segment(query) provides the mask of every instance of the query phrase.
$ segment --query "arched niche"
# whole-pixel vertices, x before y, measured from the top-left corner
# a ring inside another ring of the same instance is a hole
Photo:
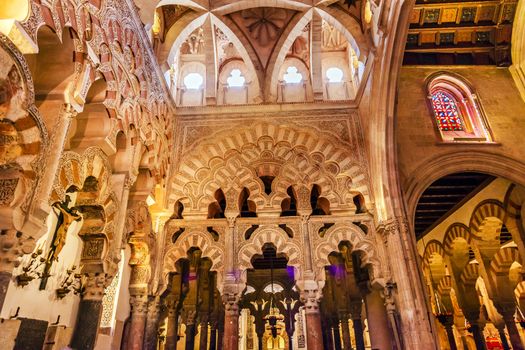
[[[218,99],[218,103],[226,105],[231,104],[249,104],[258,103],[262,101],[257,77],[253,71],[249,70],[244,61],[237,59],[232,59],[231,61],[227,62],[222,66],[219,74]],[[242,81],[242,85],[238,82]]]
[[[279,71],[278,76],[279,77],[277,95],[277,102],[305,102],[313,100],[313,92],[310,78],[310,73],[308,68],[303,61],[294,57],[288,57],[284,62]]]

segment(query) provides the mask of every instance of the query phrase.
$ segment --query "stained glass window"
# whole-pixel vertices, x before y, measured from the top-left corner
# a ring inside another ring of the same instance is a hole
[[[437,120],[440,130],[445,131],[462,131],[463,127],[456,103],[455,99],[449,94],[445,92],[439,91],[432,94],[432,104],[433,110]]]

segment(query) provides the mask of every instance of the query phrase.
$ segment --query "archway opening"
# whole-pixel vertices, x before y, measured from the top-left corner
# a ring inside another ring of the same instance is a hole
[[[525,319],[519,301],[521,280],[516,278],[515,272],[521,268],[521,257],[525,250],[523,246],[524,238],[523,221],[517,212],[525,202],[523,195],[525,190],[507,179],[477,172],[451,173],[436,180],[423,191],[415,208],[414,227],[418,250],[422,258],[422,268],[427,287],[429,301],[435,318],[436,333],[442,347],[455,347],[464,342],[472,343],[477,347],[495,347],[506,348],[522,346],[519,329],[515,324]],[[479,321],[483,319],[483,327],[479,327]],[[466,339],[462,339],[461,334],[466,334]]]
[[[262,254],[256,255],[252,258],[252,269],[247,272],[247,281],[248,287],[245,291],[241,300],[241,324],[247,324],[244,334],[247,336],[240,339],[240,348],[248,347],[260,349],[294,349],[293,340],[296,329],[296,316],[299,312],[300,306],[299,295],[294,286],[295,282],[294,268],[288,265],[288,259],[284,254],[279,254],[273,244],[267,243],[262,248]],[[254,339],[249,345],[249,339]]]

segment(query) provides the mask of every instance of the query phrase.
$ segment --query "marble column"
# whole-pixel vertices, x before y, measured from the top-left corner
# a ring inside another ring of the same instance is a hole
[[[171,297],[166,298],[166,306],[168,311],[167,320],[165,347],[166,350],[172,350],[176,349],[178,338],[178,312],[177,308],[178,304],[178,301]]]
[[[334,319],[333,324],[333,329],[334,349],[337,350],[342,350],[341,340],[341,336],[340,332],[339,323],[337,319]]]
[[[349,318],[347,314],[343,314],[340,318],[341,318],[341,324],[342,332],[343,344],[344,350],[350,350],[352,349],[351,342],[351,338],[348,319]]]
[[[217,330],[216,326],[212,324],[210,332],[209,346],[209,350],[216,350],[217,348],[216,343],[217,345]]]
[[[495,325],[498,330],[502,346],[503,346],[503,350],[510,350],[510,346],[509,346],[507,338],[505,332],[505,325],[503,324],[495,324]]]
[[[238,300],[234,303],[225,303],[224,333],[223,336],[223,348],[229,350],[237,350],[239,343],[239,313]]]
[[[305,310],[306,330],[307,348],[310,350],[323,350],[323,334],[321,324],[321,316],[319,308],[320,295],[319,290],[307,289],[302,291],[301,292],[301,300],[303,301]]]
[[[334,350],[333,338],[333,334],[331,325],[330,321],[325,318],[321,317],[321,324],[322,330],[323,344],[324,348],[330,350]]]
[[[515,322],[514,315],[515,311],[515,307],[509,308],[502,314],[503,319],[504,319],[507,330],[513,350],[523,350],[525,349]]]
[[[363,331],[363,325],[361,316],[362,310],[362,302],[355,302],[350,304],[350,311],[353,323],[353,328],[356,345],[356,350],[365,350],[364,336]]]
[[[485,324],[476,320],[469,320],[470,326],[469,331],[473,336],[476,345],[476,349],[479,350],[487,350],[485,339],[483,332],[483,331]]]
[[[129,350],[143,350],[144,337],[146,322],[147,313],[148,299],[146,294],[139,294],[130,296],[131,312],[131,321],[129,338],[128,347]]]
[[[185,319],[186,330],[185,335],[186,341],[186,345],[185,349],[188,350],[194,350],[195,345],[196,325],[196,312],[195,310],[191,310],[186,312]]]
[[[71,347],[77,350],[92,350],[95,346],[102,313],[102,299],[104,294],[104,290],[106,282],[106,278],[105,274],[88,274],[87,277],[83,296],[80,302],[77,314],[77,318],[71,341]]]
[[[208,346],[208,323],[207,318],[203,318],[201,321],[200,326],[200,336],[199,349],[202,350],[207,350]]]
[[[218,325],[217,332],[217,336],[216,349],[219,350],[223,350],[224,338],[224,319],[222,323],[221,321]]]
[[[159,318],[160,310],[160,301],[158,297],[150,297],[149,299],[147,317],[146,322],[146,326],[144,344],[144,350],[156,350],[158,341]]]
[[[449,315],[438,315],[437,317],[438,321],[442,324],[446,331],[447,336],[450,347],[451,350],[457,350],[457,347],[453,331],[454,319],[453,315],[451,314]]]
[[[372,348],[382,350],[389,350],[393,349],[393,342],[386,310],[385,308],[384,301],[378,290],[373,290],[365,295],[365,303],[369,330],[371,343]]]

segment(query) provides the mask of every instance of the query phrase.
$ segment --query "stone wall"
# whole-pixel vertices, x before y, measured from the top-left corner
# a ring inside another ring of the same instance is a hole
[[[500,158],[506,162],[513,161],[523,165],[523,135],[525,135],[525,104],[522,100],[509,70],[504,68],[479,66],[475,67],[402,67],[399,78],[396,111],[396,128],[398,164],[403,189],[408,195],[409,215],[413,214],[418,195],[413,189],[419,180],[431,182],[442,175],[432,178],[421,178],[421,175],[429,164],[437,159],[447,160],[449,156],[456,157],[482,154],[490,158]],[[461,75],[472,85],[485,112],[495,143],[485,144],[473,142],[457,144],[442,143],[435,128],[427,102],[427,94],[425,90],[425,79],[436,71],[448,71]],[[463,171],[470,170],[479,171],[484,170],[486,164],[471,164],[466,160],[458,166]],[[505,176],[517,170],[508,165],[491,171],[495,175]],[[432,171],[427,174],[432,176]]]

